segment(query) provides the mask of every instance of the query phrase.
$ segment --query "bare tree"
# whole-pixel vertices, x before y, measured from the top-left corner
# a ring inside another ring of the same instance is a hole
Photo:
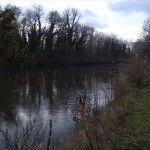
[[[141,44],[142,45],[141,50],[141,54],[144,56],[146,56],[150,58],[150,49],[149,51],[150,43],[150,19],[149,18],[145,20],[143,24],[142,31],[142,41],[139,41],[141,42],[136,44]]]
[[[42,37],[44,34],[44,29],[46,28],[42,27],[42,19],[43,15],[44,15],[42,6],[40,5],[35,5],[34,7],[33,5],[33,10],[27,10],[21,22],[22,24],[22,36],[23,40],[26,40],[23,42],[27,43],[27,47],[29,52],[38,51],[40,51],[42,49],[43,45]]]
[[[46,46],[45,47],[46,51],[52,52],[53,49],[54,51],[54,41],[55,43],[54,38],[55,37],[58,31],[59,26],[58,28],[61,19],[60,14],[56,11],[50,11],[47,17],[48,22],[49,26],[47,30],[46,31],[46,36],[45,34],[46,38],[45,42]]]
[[[68,9],[64,11],[62,17],[61,24],[62,22],[62,27],[65,31],[67,36],[67,46],[70,47],[68,48],[73,47],[73,45],[75,29],[79,22],[80,16],[78,12],[78,10],[74,9]]]

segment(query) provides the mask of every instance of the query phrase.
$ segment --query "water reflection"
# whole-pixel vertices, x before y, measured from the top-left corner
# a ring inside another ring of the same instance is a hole
[[[101,92],[101,86],[107,86],[110,81],[110,71],[112,71],[112,68],[107,68],[99,66],[79,66],[81,67],[73,66],[75,67],[70,66],[70,67],[49,68],[41,69],[36,69],[13,71],[6,72],[6,71],[0,72],[0,127],[3,128],[6,126],[12,130],[19,124],[24,124],[26,120],[33,117],[44,118],[45,125],[49,119],[52,119],[54,124],[53,129],[53,133],[57,138],[66,133],[68,128],[74,124],[72,118],[72,114],[71,109],[76,100],[78,95],[83,95],[85,88],[89,94],[94,92],[92,91],[98,90],[98,92]]]

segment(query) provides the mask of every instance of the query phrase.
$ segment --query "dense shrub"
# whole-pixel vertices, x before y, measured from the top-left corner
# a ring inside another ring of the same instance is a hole
[[[145,58],[140,57],[136,55],[137,56],[133,56],[128,60],[127,64],[126,73],[128,82],[134,87],[139,87],[143,86],[145,78],[147,74],[148,70],[148,66],[147,59]]]

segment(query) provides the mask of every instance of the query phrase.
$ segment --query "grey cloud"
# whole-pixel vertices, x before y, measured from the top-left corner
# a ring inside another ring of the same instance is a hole
[[[109,26],[107,24],[103,23],[100,24],[98,21],[93,19],[94,20],[89,20],[90,23],[91,21],[91,25],[96,28],[101,29],[107,28]]]
[[[86,9],[82,11],[82,14],[90,17],[96,17],[98,16],[91,11],[87,9]]]
[[[150,15],[150,1],[148,0],[121,0],[123,1],[119,1],[115,3],[109,3],[109,6],[108,6],[111,10],[119,12],[128,14],[132,13],[136,12],[134,13],[142,12],[146,14],[146,15]]]
[[[92,26],[99,29],[107,28],[109,26],[107,24],[103,23],[99,23],[98,19],[99,21],[100,19],[100,18],[90,10],[88,9],[83,9],[85,10],[81,10],[80,12],[82,15],[82,22],[84,23]],[[102,21],[103,20],[104,23],[104,19],[101,20]]]
[[[91,18],[87,17],[83,18],[82,19],[82,23],[88,25],[93,26],[95,28],[99,29],[103,29],[108,27],[108,25],[104,23],[99,23],[98,19]]]

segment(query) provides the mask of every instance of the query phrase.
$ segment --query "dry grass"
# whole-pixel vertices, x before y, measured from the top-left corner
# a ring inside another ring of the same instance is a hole
[[[148,70],[148,62],[146,58],[142,58],[139,56],[132,56],[128,61],[128,62],[126,66],[127,70],[126,73],[128,82],[134,87],[139,87],[143,86],[145,78],[147,74]]]
[[[99,103],[100,99],[95,93],[95,97],[94,101],[89,98],[91,97],[87,97],[86,92],[83,97],[79,97],[77,101],[77,103],[74,109],[74,120],[76,121],[78,129],[74,137],[73,136],[74,141],[78,141],[72,144],[70,149],[74,149],[75,150],[80,148],[82,150],[96,150],[100,149],[104,150],[108,149],[109,145],[113,145],[113,147],[116,147],[116,140],[113,135],[119,127],[123,124],[124,120],[125,108],[126,106],[124,102],[124,96],[126,92],[127,87],[122,81],[116,80],[111,82],[111,86],[106,90],[105,88],[104,92],[106,96],[106,100],[105,101],[107,102],[106,106],[100,106]]]

